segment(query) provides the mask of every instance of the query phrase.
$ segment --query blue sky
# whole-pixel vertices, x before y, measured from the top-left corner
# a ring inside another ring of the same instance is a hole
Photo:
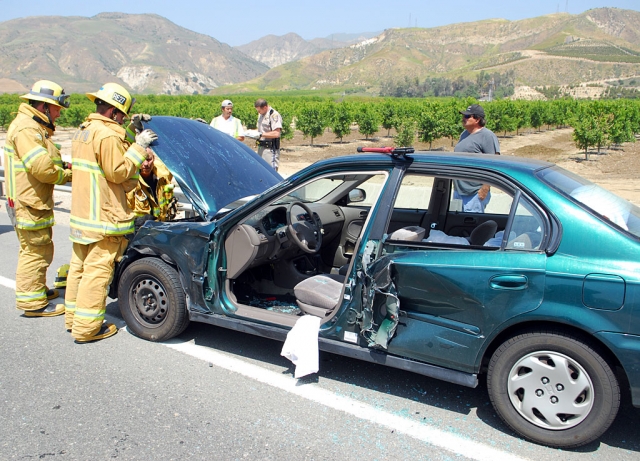
[[[494,18],[514,20],[567,11],[572,14],[578,14],[592,8],[606,7],[640,10],[640,0],[465,0],[461,1],[403,0],[361,0],[353,1],[327,0],[315,3],[302,0],[274,0],[267,2],[220,0],[200,1],[180,0],[130,1],[112,0],[108,2],[59,0],[32,0],[23,2],[18,0],[0,0],[0,22],[16,18],[32,16],[92,16],[101,12],[154,13],[162,16],[183,27],[209,35],[222,42],[234,46],[245,44],[268,34],[283,35],[292,31],[307,39],[329,36],[334,33],[351,33],[374,32],[397,27],[429,27]]]

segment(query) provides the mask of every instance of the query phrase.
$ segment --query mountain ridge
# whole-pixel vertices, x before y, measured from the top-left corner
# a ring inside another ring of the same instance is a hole
[[[518,84],[531,86],[558,85],[575,85],[585,82],[640,76],[640,41],[640,12],[613,8],[591,9],[579,15],[560,13],[514,21],[494,19],[429,28],[388,29],[376,37],[344,48],[329,50],[270,69],[264,75],[238,85],[233,85],[225,90],[272,91],[337,87],[351,87],[374,93],[379,89],[383,81],[391,79],[441,77],[453,79],[472,76],[483,70],[490,71],[498,68],[503,71],[513,70]]]
[[[264,73],[269,68],[209,36],[185,29],[160,16],[152,14],[101,13],[92,17],[47,17],[48,28],[39,28],[37,18],[22,18],[0,23],[0,82],[7,81],[7,88],[21,85],[28,88],[36,80],[44,78],[59,82],[69,92],[95,91],[96,86],[108,81],[115,81],[141,93],[186,94],[206,93],[215,87],[243,81]]]
[[[315,38],[307,41],[295,33],[292,32],[281,36],[277,36],[271,34],[235,48],[254,59],[265,64],[271,68],[309,56],[319,53],[325,50],[345,47],[363,40],[370,38],[380,33],[365,33],[351,34],[343,33],[335,34],[322,38]]]
[[[563,85],[571,86],[617,79],[631,80],[640,74],[640,11],[600,7],[577,15],[559,13],[514,21],[493,19],[428,28],[391,28],[365,40],[366,34],[333,34],[324,38],[305,40],[295,33],[267,36],[239,47],[232,47],[209,36],[191,31],[155,14],[101,13],[92,17],[70,16],[45,17],[50,27],[38,28],[41,17],[20,18],[0,23],[0,92],[26,91],[38,78],[57,81],[69,92],[93,91],[104,82],[117,81],[137,93],[160,94],[215,94],[254,91],[310,90],[324,88],[379,94],[382,87],[392,81],[436,79],[474,79],[481,72],[510,74],[517,85],[532,87]],[[346,44],[349,37],[356,42]]]

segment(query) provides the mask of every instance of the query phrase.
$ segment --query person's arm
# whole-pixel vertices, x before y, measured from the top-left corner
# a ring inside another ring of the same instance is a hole
[[[277,129],[271,131],[265,132],[262,133],[262,138],[269,139],[273,139],[280,138],[282,129],[281,128],[277,128]]]
[[[139,168],[149,154],[142,147],[135,143],[128,146],[115,136],[110,136],[103,139],[100,144],[99,163],[102,168],[107,181],[117,184],[122,184],[130,180],[134,180],[132,187],[126,187],[127,191],[134,189],[139,177]]]
[[[271,131],[263,132],[262,137],[266,139],[276,139],[281,137],[282,127],[282,120],[280,114],[275,112],[272,114],[267,114],[270,118],[270,123]]]
[[[490,191],[490,185],[488,184],[483,184],[480,190],[479,190],[477,194],[479,199],[482,200],[486,199],[487,196]],[[493,145],[494,155],[500,155],[500,148],[499,141],[496,135],[494,133],[492,137],[493,141]]]
[[[487,184],[483,184],[479,191],[477,193],[478,197],[480,200],[484,200],[487,196],[490,190],[490,186]]]
[[[18,133],[14,142],[16,149],[16,153],[21,152],[20,159],[29,173],[42,183],[49,184],[56,184],[60,185],[67,183],[67,178],[71,175],[71,171],[65,172],[62,167],[56,166],[47,148],[37,141],[42,138],[38,130],[27,128]]]
[[[244,137],[244,132],[242,124],[240,120],[236,118],[234,118],[236,126],[236,133],[235,138],[240,141],[244,141],[245,135]]]

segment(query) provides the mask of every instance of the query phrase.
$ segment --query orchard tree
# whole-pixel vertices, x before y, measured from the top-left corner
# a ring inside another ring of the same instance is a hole
[[[387,137],[389,137],[391,128],[395,127],[397,117],[398,113],[396,106],[393,102],[389,100],[385,100],[381,105],[379,109],[382,127],[387,129]]]
[[[55,123],[60,126],[71,127],[78,127],[93,110],[89,107],[77,106],[71,105],[70,107],[62,111],[60,117]]]
[[[400,127],[397,134],[394,138],[394,143],[396,147],[409,147],[413,146],[414,141],[416,133],[416,122],[413,120],[406,120]]]
[[[525,101],[514,101],[514,105],[516,120],[516,135],[520,135],[519,131],[530,126],[530,104]]]
[[[12,108],[10,106],[6,105],[0,105],[0,126],[6,129],[13,120],[12,112]]]
[[[369,136],[374,134],[378,131],[379,127],[379,117],[377,111],[369,104],[362,104],[359,109],[355,116],[355,120],[358,125],[360,133],[365,135],[365,139],[368,139]]]
[[[632,122],[633,117],[631,106],[624,101],[617,101],[617,104],[610,105],[610,110],[613,116],[609,132],[609,141],[617,145],[627,142],[635,142],[634,132]]]
[[[313,102],[307,104],[301,108],[297,115],[296,128],[302,132],[305,138],[310,136],[311,140],[311,145],[313,145],[314,138],[322,135],[327,124],[324,118],[322,108],[318,103]]]
[[[544,124],[545,117],[545,112],[548,106],[548,103],[540,101],[536,101],[531,105],[529,113],[530,123],[531,127],[538,131],[540,131],[541,126]]]
[[[573,122],[574,131],[573,138],[577,147],[584,150],[585,154],[585,159],[589,161],[589,147],[597,147],[599,153],[601,146],[606,144],[610,132],[610,128],[613,118],[613,114],[604,112],[602,106],[595,103],[582,105],[577,112]]]
[[[459,111],[465,110],[469,105],[476,103],[474,100],[468,100],[461,103],[454,99],[451,99],[442,105],[441,119],[442,121],[441,132],[441,136],[451,139],[451,146],[454,147],[455,140],[459,139],[460,134],[464,129],[462,125],[462,116]]]
[[[502,131],[506,137],[507,132],[516,131],[518,127],[517,113],[514,102],[509,100],[503,100],[494,102],[486,106],[487,128],[493,131],[498,132]]]
[[[330,127],[337,138],[339,138],[342,144],[343,137],[351,132],[351,124],[353,120],[353,114],[351,106],[347,102],[342,102],[336,106],[333,116],[330,123]]]
[[[422,142],[429,142],[429,150],[431,150],[433,141],[443,136],[443,114],[442,105],[438,102],[427,101],[422,105],[422,109],[418,115],[417,121],[418,139]]]

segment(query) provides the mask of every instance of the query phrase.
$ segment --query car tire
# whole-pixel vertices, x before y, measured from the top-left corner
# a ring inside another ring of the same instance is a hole
[[[553,331],[543,332],[530,332],[510,338],[495,351],[490,360],[487,377],[487,388],[492,403],[497,413],[511,429],[533,442],[557,448],[575,448],[589,443],[600,437],[613,423],[620,405],[620,388],[614,373],[608,363],[595,348],[571,335]]]
[[[129,330],[137,336],[152,341],[161,341],[169,339],[178,335],[185,330],[189,323],[189,319],[186,304],[185,295],[177,271],[162,260],[154,258],[144,258],[131,263],[122,274],[118,288],[119,308]]]

